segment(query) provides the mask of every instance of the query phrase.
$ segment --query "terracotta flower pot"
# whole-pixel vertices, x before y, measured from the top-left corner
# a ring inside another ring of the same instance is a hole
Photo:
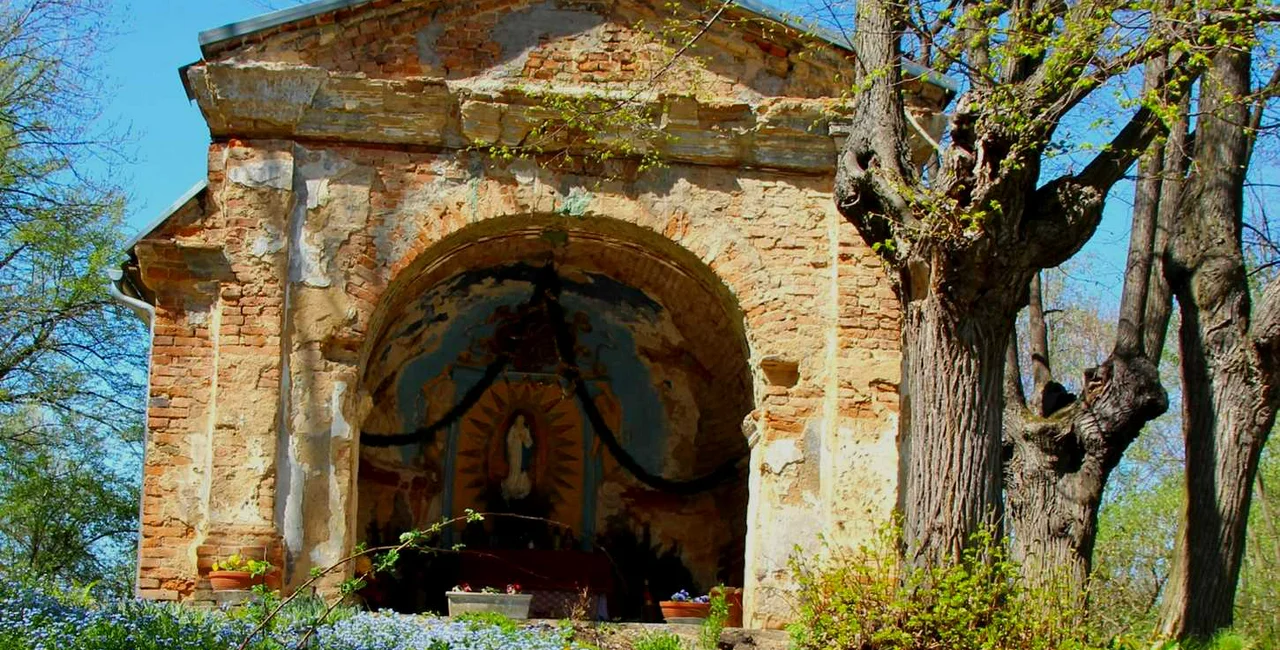
[[[676,623],[685,622],[689,619],[704,619],[708,616],[710,607],[709,603],[699,603],[687,601],[661,601],[660,606],[664,619],[669,623]]]
[[[722,588],[718,587],[712,589],[710,594],[713,598],[718,595],[723,594],[728,608],[728,615],[725,624],[728,627],[742,627],[743,621],[743,608],[742,604],[743,592],[742,588],[728,587]]]
[[[208,576],[212,589],[216,591],[248,590],[259,584],[265,584],[272,589],[278,589],[280,585],[279,573],[274,571],[264,575],[254,576],[249,571],[234,571],[218,570],[209,572]]]

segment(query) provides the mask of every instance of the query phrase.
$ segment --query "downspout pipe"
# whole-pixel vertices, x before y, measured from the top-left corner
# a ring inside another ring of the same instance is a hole
[[[121,291],[120,284],[123,279],[123,269],[109,269],[106,273],[108,280],[108,292],[111,297],[131,310],[151,329],[154,325],[155,307],[139,299],[128,296]]]
[[[107,288],[109,296],[128,308],[140,319],[144,322],[148,330],[148,346],[146,376],[146,387],[144,396],[143,447],[143,468],[146,464],[150,437],[150,432],[147,418],[149,410],[151,387],[152,353],[150,349],[154,340],[155,324],[155,307],[145,301],[126,295],[120,288],[124,275],[122,269],[114,268],[106,272],[108,281]],[[138,538],[135,558],[141,559],[143,537],[142,530],[144,499],[140,498],[138,506]],[[137,586],[141,575],[141,561],[136,563],[134,586],[135,596],[140,596]]]

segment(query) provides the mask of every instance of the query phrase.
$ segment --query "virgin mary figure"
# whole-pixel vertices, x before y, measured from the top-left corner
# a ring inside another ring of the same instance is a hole
[[[534,443],[532,435],[525,422],[524,414],[516,416],[506,435],[506,457],[508,468],[507,476],[501,481],[501,490],[504,498],[508,501],[523,499],[529,495],[532,487],[531,480],[525,468],[525,450],[532,448]]]

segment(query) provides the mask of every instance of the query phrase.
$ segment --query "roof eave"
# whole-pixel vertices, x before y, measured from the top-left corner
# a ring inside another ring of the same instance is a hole
[[[276,11],[201,32],[198,39],[203,54],[209,57],[214,45],[333,11],[352,8],[369,3],[375,0],[317,0],[312,2]],[[854,48],[847,35],[815,24],[806,24],[759,0],[734,0],[734,4],[740,8],[786,26],[806,32],[832,45],[852,52]],[[953,79],[910,60],[903,60],[903,71],[908,75],[938,86],[953,95],[959,92],[961,86]],[[185,66],[182,70],[184,87],[186,85]],[[191,97],[190,88],[187,95]]]
[[[329,12],[355,7],[375,0],[317,0],[311,2],[275,11],[251,18],[200,32],[198,38],[203,53],[208,54],[207,50],[209,46]]]
[[[158,229],[175,214],[180,211],[208,187],[208,179],[202,179],[189,189],[178,199],[165,210],[147,224],[133,237],[124,244],[124,251],[131,251],[143,239]]]

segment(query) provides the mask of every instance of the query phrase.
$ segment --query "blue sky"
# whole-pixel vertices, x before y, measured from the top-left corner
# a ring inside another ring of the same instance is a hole
[[[142,228],[205,175],[208,131],[197,107],[186,99],[177,71],[180,66],[200,60],[197,36],[202,31],[242,20],[295,3],[290,0],[217,0],[208,3],[188,0],[136,0],[128,4],[118,4],[114,9],[125,29],[103,54],[103,70],[111,80],[108,87],[114,90],[104,116],[132,129],[136,162],[117,172],[130,190],[129,225],[131,232]],[[1126,195],[1133,191],[1128,186],[1117,188],[1103,224],[1083,254],[1091,261],[1086,280],[1096,282],[1097,290],[1113,294],[1117,302],[1127,240],[1129,214]]]
[[[113,90],[104,116],[130,128],[133,138],[135,163],[119,171],[131,193],[128,222],[132,231],[142,227],[205,176],[209,133],[196,105],[187,101],[177,71],[179,67],[199,60],[198,32],[268,12],[264,2],[251,0],[216,0],[208,3],[189,0],[137,0],[115,6],[124,30],[103,53],[102,70],[111,79],[108,88]]]

